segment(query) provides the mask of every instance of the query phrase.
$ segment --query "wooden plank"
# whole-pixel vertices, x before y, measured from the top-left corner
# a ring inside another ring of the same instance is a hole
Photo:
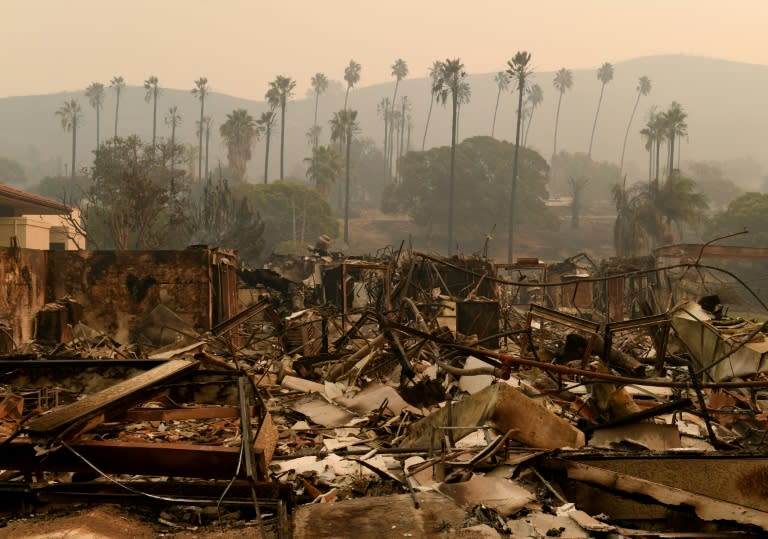
[[[198,363],[180,359],[169,361],[161,365],[127,380],[123,381],[68,405],[59,407],[40,417],[32,420],[23,429],[33,437],[51,436],[74,427],[79,423],[86,422],[92,417],[102,413],[106,409],[124,402],[137,393],[150,387],[155,384],[168,380],[197,367]]]
[[[711,497],[702,495],[613,471],[603,469],[576,462],[565,462],[569,479],[587,482],[625,493],[646,495],[666,505],[692,507],[700,518],[707,521],[725,520],[757,526],[768,532],[768,513],[748,508],[744,506],[715,499]]]

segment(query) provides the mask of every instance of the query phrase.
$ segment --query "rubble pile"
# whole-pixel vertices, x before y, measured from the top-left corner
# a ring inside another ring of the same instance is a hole
[[[692,264],[657,269],[650,259],[596,265],[584,254],[550,266],[532,258],[505,265],[476,257],[445,258],[400,250],[376,258],[356,259],[317,255],[292,265],[291,280],[272,271],[241,271],[238,313],[208,328],[198,328],[160,302],[139,324],[129,344],[85,325],[75,298],[65,298],[39,312],[37,340],[14,347],[0,359],[0,485],[16,515],[50,502],[111,503],[155,508],[154,523],[161,531],[256,528],[263,537],[659,537],[743,537],[768,533],[768,362],[764,304],[749,289],[722,299],[726,274]]]

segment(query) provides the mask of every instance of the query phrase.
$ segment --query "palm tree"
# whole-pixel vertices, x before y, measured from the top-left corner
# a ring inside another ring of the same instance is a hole
[[[200,110],[200,125],[202,126],[204,119],[204,110],[206,98],[210,90],[209,90],[207,78],[201,76],[198,80],[194,81],[195,87],[190,91],[194,96],[200,100],[201,107]],[[198,179],[202,181],[203,177],[202,173],[203,161],[203,131],[201,127],[198,134],[199,135],[198,154]]]
[[[592,146],[598,118],[605,87],[613,78],[614,72],[612,64],[605,62],[597,71],[597,77],[601,82],[601,89],[590,139],[588,152],[588,156],[591,157]]]
[[[263,112],[258,120],[256,120],[257,128],[257,136],[263,134],[265,138],[265,153],[264,176],[264,184],[266,185],[268,182],[269,158],[272,129],[275,117],[274,109],[270,109],[269,111]]]
[[[556,116],[554,133],[553,154],[553,159],[557,154],[557,139],[559,123],[559,117],[561,108],[561,104],[564,93],[570,89],[573,85],[572,72],[569,70],[563,67],[556,74],[553,81],[553,86],[558,90],[559,94]]]
[[[327,90],[329,82],[325,74],[318,72],[311,78],[311,85],[315,94],[315,101],[314,118],[312,134],[312,144],[313,148],[318,148],[318,142],[321,129],[318,125],[317,121],[319,101],[320,95]]]
[[[491,137],[494,137],[495,131],[495,127],[500,98],[502,92],[506,92],[508,90],[510,81],[508,74],[504,71],[498,71],[494,77],[494,81],[497,86],[497,97],[495,105],[492,124]]]
[[[399,85],[400,81],[406,77],[409,71],[407,64],[402,58],[398,58],[391,67],[391,74],[396,78],[396,82],[393,93],[393,97],[391,101],[391,113],[394,113],[394,109],[396,102]],[[392,158],[394,154],[394,146],[393,142],[394,124],[389,121],[389,131],[385,132],[384,149],[386,168],[386,178],[389,179],[391,175],[392,162]]]
[[[454,202],[455,180],[455,150],[457,139],[459,93],[461,89],[461,84],[466,77],[463,64],[459,58],[447,59],[439,64],[436,75],[433,90],[436,100],[444,105],[450,94],[452,106],[452,125],[449,182],[448,234],[448,254],[452,255],[454,247],[453,243],[454,237]]]
[[[308,165],[306,176],[315,184],[316,188],[323,196],[329,202],[331,185],[335,183],[341,175],[342,167],[341,159],[338,153],[329,145],[323,145],[312,149],[312,157],[304,160]]]
[[[350,60],[349,65],[345,68],[344,75],[344,79],[347,83],[347,87],[345,95],[344,106],[344,110],[347,106],[349,92],[352,87],[359,82],[361,75],[361,65],[353,60]]]
[[[170,139],[171,149],[171,176],[173,177],[175,162],[175,151],[176,147],[175,142],[175,137],[176,129],[181,122],[182,118],[181,114],[177,111],[177,106],[173,106],[169,108],[164,120],[167,126],[171,127],[171,135]]]
[[[345,167],[345,189],[344,212],[344,242],[349,244],[349,213],[350,191],[350,165],[351,149],[353,134],[358,130],[357,117],[357,110],[352,110],[344,108],[336,113],[331,121],[332,137],[336,140],[343,140],[346,144]]]
[[[535,110],[543,101],[543,91],[539,83],[531,85],[526,99],[529,104],[530,102],[530,113],[527,125],[523,139],[523,146],[527,148],[528,135],[532,121],[533,115]]]
[[[98,149],[100,145],[100,111],[103,105],[104,95],[104,85],[101,83],[93,82],[86,88],[85,93],[91,106],[96,110],[96,148]]]
[[[255,120],[245,109],[239,108],[226,115],[227,119],[220,127],[219,131],[226,144],[228,164],[233,180],[242,181],[245,175],[247,163],[251,158],[251,148],[257,133]]]
[[[287,101],[292,96],[296,83],[292,78],[278,75],[275,80],[270,83],[270,90],[272,93],[268,95],[268,99],[271,99],[270,105],[274,105],[276,99],[281,111],[281,131],[280,135],[281,139],[280,154],[280,178],[284,179],[284,146],[285,124],[285,114]]]
[[[666,135],[666,127],[664,114],[657,113],[652,109],[645,129],[640,133],[644,133],[647,137],[647,142],[650,147],[651,153],[651,160],[655,167],[655,172],[654,181],[658,184],[659,180],[660,166],[660,150],[661,144]]]
[[[686,124],[687,114],[683,110],[681,105],[674,100],[669,108],[663,115],[666,132],[666,136],[668,140],[669,150],[669,166],[668,173],[671,178],[674,169],[675,140],[687,135],[687,122]]]
[[[623,171],[623,166],[625,155],[625,153],[628,137],[636,110],[638,106],[640,98],[647,95],[651,89],[651,80],[646,76],[642,76],[638,79],[637,94],[636,99],[631,113],[625,134],[620,162],[620,178]]]
[[[121,92],[125,85],[124,80],[122,76],[116,76],[112,78],[110,83],[110,87],[114,89],[116,96],[115,120],[114,131],[114,137],[117,137],[118,121],[119,108],[120,102]]]
[[[434,90],[437,86],[441,62],[439,61],[434,61],[432,65],[429,69],[430,85],[430,103],[426,121],[421,150],[424,151],[427,134],[431,117],[432,110],[436,95]]]
[[[387,157],[388,151],[388,147],[387,147],[390,130],[391,130],[390,125],[394,119],[394,108],[391,103],[390,98],[385,96],[381,98],[380,102],[377,106],[377,112],[384,120],[384,178],[388,180],[389,178],[389,161]],[[342,144],[340,141],[340,152]],[[341,204],[341,199],[339,196],[339,201]]]
[[[62,128],[68,132],[72,131],[72,149],[71,176],[73,182],[75,177],[76,161],[77,129],[82,118],[82,113],[80,105],[78,101],[73,99],[69,101],[65,101],[63,105],[54,113],[60,117]]]
[[[508,68],[507,72],[511,78],[515,80],[517,84],[518,94],[518,101],[515,150],[513,160],[513,169],[510,199],[508,227],[508,263],[513,263],[513,257],[514,223],[516,189],[518,169],[518,161],[521,133],[521,127],[523,104],[523,95],[525,91],[527,80],[532,73],[532,68],[530,67],[531,53],[524,51],[518,51],[512,59],[507,62]]]
[[[461,121],[461,108],[463,104],[468,104],[471,99],[471,87],[468,81],[464,80],[459,84],[458,88],[457,109],[456,139],[457,145],[461,139],[460,133]]]
[[[648,179],[649,184],[652,180],[653,162],[653,149],[654,141],[652,129],[648,124],[639,132],[641,137],[645,142],[645,150],[649,152],[649,158]]]
[[[151,100],[153,103],[153,116],[152,145],[154,148],[156,141],[156,129],[157,107],[157,99],[160,91],[158,83],[158,78],[153,75],[144,81],[144,87],[146,91],[145,98],[145,102],[149,103]]]

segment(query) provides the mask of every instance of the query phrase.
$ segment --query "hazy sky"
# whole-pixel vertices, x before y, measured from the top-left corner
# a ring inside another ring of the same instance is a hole
[[[361,0],[0,0],[0,96],[35,94],[82,89],[95,80],[107,85],[112,77],[121,74],[129,85],[139,85],[153,73],[164,87],[191,88],[196,78],[206,76],[213,91],[261,100],[271,79],[281,73],[298,81],[297,95],[304,95],[312,75],[320,70],[332,79],[342,80],[343,70],[351,58],[362,64],[361,86],[392,80],[390,66],[397,57],[407,60],[412,76],[423,76],[434,59],[460,57],[470,73],[498,72],[518,49],[531,51],[536,70],[595,68],[605,61],[614,63],[638,56],[682,53],[768,65],[768,40],[765,36],[768,0],[440,0],[385,0],[379,3]]]

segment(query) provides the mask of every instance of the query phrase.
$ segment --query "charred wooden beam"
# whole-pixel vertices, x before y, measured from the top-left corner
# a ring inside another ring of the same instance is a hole
[[[198,363],[185,360],[173,360],[93,394],[71,404],[55,408],[51,412],[31,421],[24,427],[24,431],[34,440],[45,439],[49,445],[54,439],[70,437],[96,425],[109,413],[114,413],[118,410],[126,410],[143,400],[146,390],[157,384],[170,381],[198,367]]]
[[[231,479],[238,468],[241,448],[175,443],[158,443],[99,441],[81,441],[38,456],[34,442],[18,439],[5,445],[0,453],[0,469],[18,470],[28,474],[44,471],[67,472],[94,472],[93,466],[104,473],[155,476],[189,477],[204,479]],[[240,477],[245,477],[245,468],[241,466]],[[253,448],[254,453],[261,453],[261,449]]]

